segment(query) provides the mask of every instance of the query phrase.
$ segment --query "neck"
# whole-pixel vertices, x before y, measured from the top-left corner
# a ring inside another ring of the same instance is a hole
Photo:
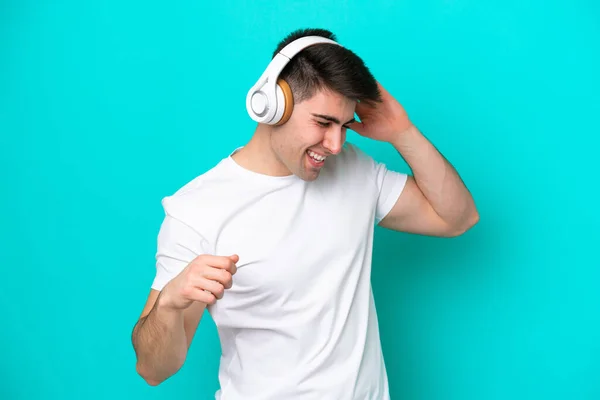
[[[251,171],[262,174],[272,176],[283,176],[290,175],[290,171],[280,162],[273,150],[270,138],[273,133],[273,127],[259,123],[252,137],[244,147],[231,157],[242,167]]]

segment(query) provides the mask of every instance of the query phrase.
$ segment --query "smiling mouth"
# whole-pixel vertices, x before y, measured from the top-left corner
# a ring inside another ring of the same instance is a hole
[[[307,150],[307,152],[306,153],[308,157],[312,164],[318,167],[323,165],[327,157],[326,156],[320,155],[311,150]]]

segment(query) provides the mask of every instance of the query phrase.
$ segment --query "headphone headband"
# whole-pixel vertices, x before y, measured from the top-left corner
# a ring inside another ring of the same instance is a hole
[[[251,118],[257,122],[262,123],[273,124],[277,123],[283,114],[284,101],[279,101],[277,92],[282,90],[277,86],[278,76],[293,57],[307,47],[321,43],[327,43],[341,45],[335,41],[321,36],[306,36],[298,39],[287,45],[280,51],[274,57],[258,80],[249,91],[246,98],[246,108]]]

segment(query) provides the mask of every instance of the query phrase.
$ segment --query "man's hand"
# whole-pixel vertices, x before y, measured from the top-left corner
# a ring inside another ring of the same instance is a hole
[[[412,124],[405,110],[397,100],[393,98],[389,92],[388,93],[378,81],[378,87],[382,97],[382,102],[373,106],[365,104],[358,103],[356,107],[356,112],[360,120],[349,125],[349,128],[361,135],[376,140],[391,143],[401,134],[412,126]]]
[[[239,260],[238,255],[224,256],[200,255],[193,260],[180,274],[173,279],[163,288],[160,301],[163,307],[180,310],[187,308],[195,301],[207,304],[214,304],[216,300],[222,298],[225,290],[231,288],[232,284],[232,276],[236,273],[237,269],[236,264]]]
[[[413,173],[408,179],[400,197],[385,218],[380,222],[380,226],[400,231],[438,236],[456,236],[468,230],[480,219],[472,197],[455,169],[416,127],[410,120],[404,108],[378,83],[382,101],[374,106],[358,103],[356,107],[356,112],[361,122],[352,123],[349,127],[362,136],[376,140],[390,143],[406,161]]]
[[[178,371],[185,361],[187,352],[206,305],[213,304],[223,296],[224,290],[232,287],[232,277],[236,272],[236,264],[239,260],[238,255],[226,256],[200,255],[193,260],[159,292],[152,290],[143,312],[132,333],[132,340],[137,358],[136,370],[151,385],[157,385]]]

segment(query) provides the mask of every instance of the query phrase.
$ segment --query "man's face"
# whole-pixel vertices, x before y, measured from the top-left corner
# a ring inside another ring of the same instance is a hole
[[[317,178],[321,169],[329,157],[339,153],[346,139],[346,125],[354,120],[356,102],[330,90],[321,90],[311,98],[294,105],[294,109],[290,118],[284,125],[274,128],[271,135],[271,146],[278,160],[293,174],[306,181],[311,181]]]

